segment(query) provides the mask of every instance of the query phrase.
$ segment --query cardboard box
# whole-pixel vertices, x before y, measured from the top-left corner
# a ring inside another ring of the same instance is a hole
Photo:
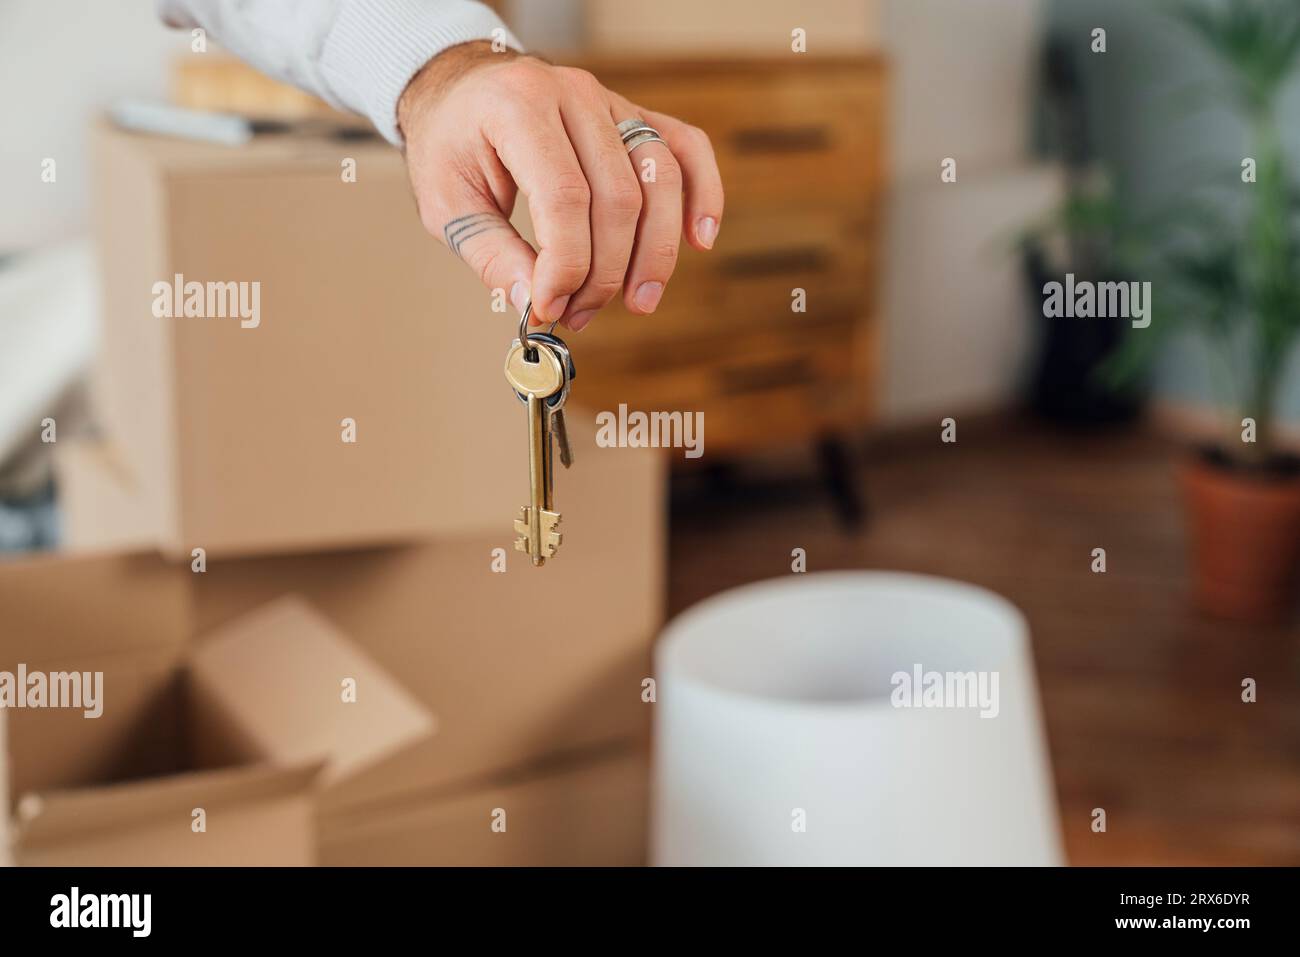
[[[267,135],[237,149],[100,128],[96,136],[97,224],[104,302],[105,421],[164,550],[179,556],[203,546],[211,557],[380,544],[487,530],[515,517],[527,466],[522,413],[500,370],[518,320],[502,297],[500,313],[471,271],[424,231],[416,212],[401,155],[387,144]],[[184,316],[188,283],[203,284],[193,309],[208,316]],[[345,419],[355,423],[355,442],[347,442]]]
[[[200,635],[288,592],[302,595],[407,688],[440,722],[439,734],[407,756],[402,788],[413,791],[479,778],[554,755],[647,736],[650,707],[641,700],[641,683],[650,673],[649,648],[662,623],[665,588],[664,461],[651,450],[596,448],[593,422],[576,414],[571,429],[578,448],[576,466],[560,476],[563,500],[575,503],[564,515],[565,544],[556,558],[539,570],[513,549],[508,512],[493,533],[458,536],[418,545],[208,561],[204,574],[192,574],[189,564],[171,565],[142,553],[134,559],[144,580],[166,579],[168,589],[180,588],[192,618],[191,632]],[[118,521],[129,509],[102,513],[89,505],[122,497],[115,472],[100,466],[115,456],[88,452],[59,455],[59,484],[68,505],[66,525],[73,541],[133,541],[136,537]],[[97,582],[81,582],[76,587],[139,587],[101,569]],[[69,575],[90,576],[92,566],[68,561]],[[105,559],[109,567],[120,568],[122,559]],[[57,582],[39,586],[57,592]]]
[[[211,865],[256,864],[308,865],[315,862],[312,787],[318,764],[275,765],[266,754],[240,764],[204,763],[201,754],[226,734],[218,713],[199,707],[191,695],[184,632],[177,629],[171,641],[148,647],[55,659],[15,648],[14,633],[6,634],[4,672],[102,674],[103,714],[87,719],[82,709],[6,708],[12,798],[15,810],[12,841],[15,861],[23,865]]]
[[[881,41],[881,13],[878,0],[822,0],[818,3],[794,5],[787,0],[713,0],[705,5],[691,0],[659,0],[653,5],[630,4],[623,0],[584,0],[586,41],[592,52],[721,55],[790,55],[793,29],[804,29],[808,55],[859,52],[877,49]]]
[[[361,126],[366,122],[354,114],[337,111],[319,98],[288,84],[274,79],[233,56],[210,50],[204,56],[180,56],[172,62],[171,101],[177,105],[188,109],[241,114],[247,116],[287,120],[322,119],[342,125]]]
[[[74,553],[141,550],[157,547],[163,532],[157,523],[157,510],[151,507],[137,484],[137,477],[123,460],[122,453],[107,443],[83,440],[64,441],[56,444],[53,455],[60,517],[61,548]]]
[[[77,707],[6,706],[0,714],[7,727],[8,790],[15,807],[11,841],[15,860],[24,865],[306,865],[316,860],[317,809],[346,796],[355,783],[383,777],[407,748],[434,733],[432,719],[411,697],[301,600],[288,598],[247,615],[197,646],[189,639],[187,606],[170,600],[184,584],[175,573],[128,557],[77,562],[12,563],[0,568],[0,605],[14,612],[15,627],[0,635],[0,670],[13,677],[44,676],[80,674],[59,687],[94,693],[43,702]],[[63,594],[62,606],[46,605],[56,584],[77,589]],[[355,681],[356,701],[346,700],[340,690],[343,679]],[[154,603],[143,597],[149,580],[163,585]],[[44,609],[51,614],[45,627],[32,629]]]
[[[11,840],[9,832],[10,805],[9,800],[9,763],[7,741],[7,725],[4,710],[0,708],[0,867],[12,866]]]
[[[209,762],[248,762],[265,755],[278,765],[291,766],[324,759],[316,807],[321,818],[351,803],[398,790],[406,778],[406,766],[415,750],[436,737],[436,718],[400,684],[314,608],[298,596],[287,596],[242,616],[202,639],[192,651],[195,693],[198,702],[219,715],[227,732],[219,740],[221,746],[204,753]]]
[[[202,621],[239,612],[278,588],[304,594],[412,692],[439,720],[439,734],[407,756],[405,786],[412,791],[473,779],[556,755],[648,736],[650,708],[641,698],[643,681],[650,673],[651,619],[656,613],[643,593],[646,581],[615,587],[588,562],[540,573],[517,558],[502,575],[491,571],[491,539],[474,539],[397,549],[259,560],[214,567],[194,580],[195,614]]]
[[[645,864],[648,803],[648,756],[643,749],[610,753],[573,765],[516,777],[450,795],[437,795],[374,809],[353,816],[322,841],[321,864],[336,866],[635,866]]]

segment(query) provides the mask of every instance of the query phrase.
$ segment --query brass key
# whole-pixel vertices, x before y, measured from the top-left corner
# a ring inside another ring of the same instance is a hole
[[[534,332],[527,335],[530,342],[541,341],[553,347],[565,373],[565,383],[560,392],[546,400],[546,404],[550,418],[551,431],[555,438],[560,460],[566,469],[571,467],[573,463],[572,450],[568,436],[564,410],[571,384],[576,375],[576,368],[567,344],[555,334]],[[519,393],[519,397],[522,402],[528,401],[526,395]]]
[[[546,343],[530,339],[527,346],[516,339],[506,357],[505,376],[513,389],[526,397],[529,440],[530,505],[521,508],[521,518],[513,524],[521,537],[515,541],[515,548],[530,555],[533,565],[540,566],[555,553],[563,540],[557,528],[562,516],[553,509],[553,488],[550,417],[545,401],[565,388],[566,375],[555,350]]]

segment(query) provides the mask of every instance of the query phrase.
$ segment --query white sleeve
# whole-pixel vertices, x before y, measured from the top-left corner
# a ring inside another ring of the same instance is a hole
[[[522,47],[491,9],[473,0],[157,0],[159,14],[172,26],[204,29],[210,38],[266,74],[319,96],[335,106],[365,115],[389,142],[402,145],[396,122],[396,105],[409,80],[435,55],[453,45],[476,40],[496,40],[518,50]]]

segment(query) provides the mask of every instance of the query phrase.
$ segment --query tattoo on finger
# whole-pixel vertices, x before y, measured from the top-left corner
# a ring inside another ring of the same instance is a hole
[[[461,248],[464,242],[473,237],[485,232],[497,229],[510,229],[510,223],[498,214],[487,212],[481,212],[458,217],[449,221],[444,227],[444,238],[448,246],[457,256],[461,258]]]

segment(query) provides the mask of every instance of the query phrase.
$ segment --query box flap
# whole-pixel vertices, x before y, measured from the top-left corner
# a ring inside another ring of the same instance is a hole
[[[75,554],[111,551],[134,551],[156,547],[163,537],[158,506],[150,501],[138,478],[126,464],[122,452],[107,442],[97,439],[74,439],[59,443],[53,456],[61,514],[62,550]]]
[[[389,760],[407,748],[430,738],[437,728],[434,716],[307,602],[296,596],[287,596],[232,621],[203,640],[191,659],[190,676],[205,711],[218,712],[227,727],[227,736],[243,743],[244,759],[261,758],[284,764],[319,758],[327,760],[320,783],[327,788],[339,787],[362,771]]]
[[[19,661],[56,660],[162,645],[182,647],[190,636],[189,566],[170,566],[153,553],[74,556],[55,556],[26,560],[0,560],[0,607],[3,611],[3,626],[0,630],[0,670],[13,670]]]
[[[154,825],[171,817],[179,828],[189,829],[195,807],[211,812],[214,808],[273,798],[309,789],[322,769],[322,762],[301,762],[288,766],[269,764],[187,773],[102,786],[25,794],[16,804],[14,844],[20,848],[63,842],[86,834],[141,824]]]

